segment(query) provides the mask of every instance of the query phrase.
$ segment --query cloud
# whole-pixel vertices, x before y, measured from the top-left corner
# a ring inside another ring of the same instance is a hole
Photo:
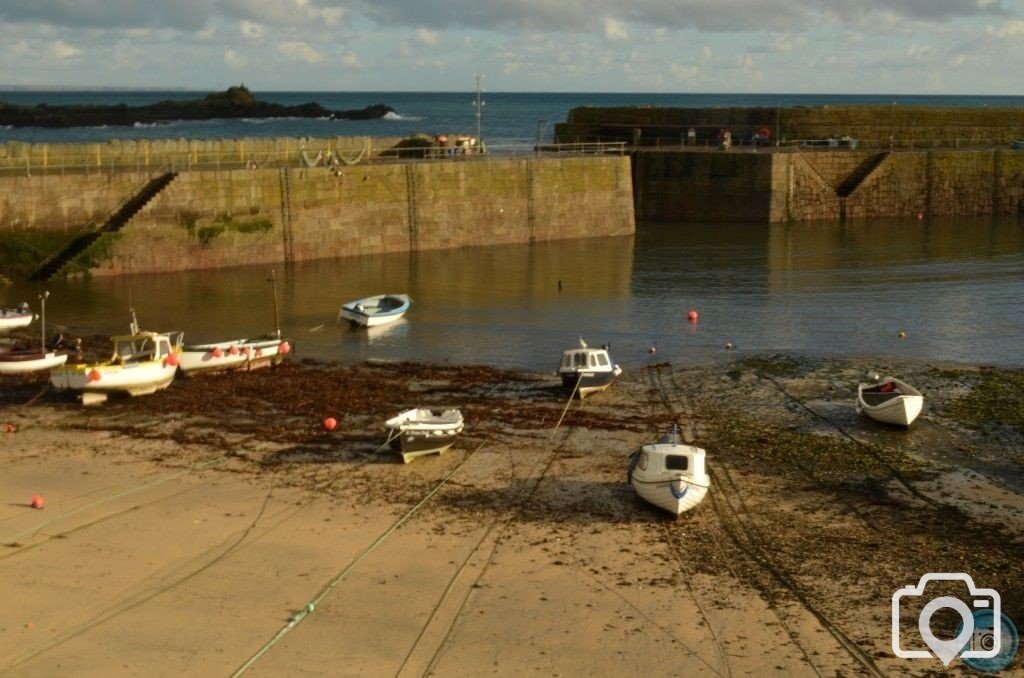
[[[303,61],[309,64],[314,64],[323,61],[323,55],[304,41],[282,41],[277,44],[277,49],[280,54],[291,60]]]
[[[425,28],[418,28],[415,32],[415,37],[417,41],[425,45],[434,46],[440,42],[440,33],[436,31]]]
[[[986,33],[991,36],[999,38],[1024,38],[1024,21],[1020,20],[1009,20],[1001,24],[997,27],[991,26],[986,26]]]
[[[230,48],[224,50],[224,63],[233,70],[240,70],[245,68],[249,61],[242,55]]]
[[[261,24],[247,19],[241,21],[239,25],[239,29],[242,35],[247,39],[255,41],[261,39],[265,33],[265,27]]]
[[[205,0],[73,0],[4,0],[0,5],[0,19],[12,22],[25,22],[56,26],[109,28],[114,27],[137,27],[150,26],[194,30],[202,27],[209,20],[214,6]]]
[[[346,51],[341,56],[341,62],[344,66],[355,69],[362,68],[362,64],[357,54],[350,51]]]
[[[69,44],[62,40],[58,40],[49,46],[49,54],[55,58],[64,61],[72,60],[81,55],[81,50]]]
[[[629,39],[629,34],[622,22],[612,18],[608,17],[604,21],[604,34],[607,39],[611,41],[624,41]]]

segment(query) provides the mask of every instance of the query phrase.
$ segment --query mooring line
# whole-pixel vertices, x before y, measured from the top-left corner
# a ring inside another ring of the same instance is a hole
[[[553,429],[549,440],[553,439],[575,397],[577,390],[578,390],[582,380],[582,372],[577,376],[577,380],[573,390],[558,421]]]
[[[353,559],[315,596],[278,631],[273,638],[266,643],[232,674],[232,678],[236,678],[242,675],[309,615],[315,611],[317,605],[338,586],[343,579],[363,560],[379,547],[385,540],[405,523],[439,491],[443,488],[452,477],[487,443],[486,439],[447,474],[415,505],[404,514]]]

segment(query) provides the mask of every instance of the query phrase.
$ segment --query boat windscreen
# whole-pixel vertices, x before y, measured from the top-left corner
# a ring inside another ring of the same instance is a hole
[[[675,470],[684,471],[688,469],[688,457],[681,455],[667,455],[665,458],[665,464],[666,470]]]

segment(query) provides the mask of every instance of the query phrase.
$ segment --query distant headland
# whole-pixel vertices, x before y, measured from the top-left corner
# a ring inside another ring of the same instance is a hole
[[[230,87],[223,92],[212,93],[201,99],[187,100],[167,100],[143,106],[111,105],[84,105],[52,106],[44,103],[32,106],[16,105],[0,102],[0,126],[59,128],[89,126],[132,126],[136,124],[156,124],[178,120],[205,120],[219,118],[267,118],[290,117],[353,120],[379,119],[396,110],[384,104],[374,104],[361,109],[347,110],[331,110],[313,102],[290,106],[257,100],[244,85]]]

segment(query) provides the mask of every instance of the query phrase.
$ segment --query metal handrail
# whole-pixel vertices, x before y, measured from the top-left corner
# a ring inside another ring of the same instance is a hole
[[[126,206],[143,188],[151,183],[161,175],[167,173],[168,167],[165,163],[148,176],[146,180],[139,184],[120,202],[111,210],[100,217],[96,217],[77,231],[57,248],[35,266],[33,276],[40,272],[61,254],[73,243],[85,235],[98,232],[111,218]]]

